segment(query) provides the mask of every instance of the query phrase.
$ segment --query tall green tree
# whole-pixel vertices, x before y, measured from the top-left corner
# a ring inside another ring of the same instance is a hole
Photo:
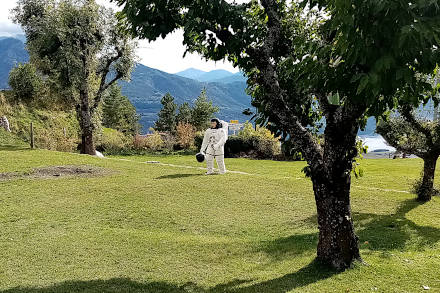
[[[176,115],[177,106],[174,101],[174,97],[170,95],[172,94],[167,93],[161,100],[162,108],[158,114],[158,119],[155,123],[154,129],[157,131],[163,131],[170,132],[174,133],[176,131],[177,121]]]
[[[10,71],[9,76],[9,84],[13,91],[15,97],[20,101],[24,101],[28,102],[35,99],[42,86],[43,82],[42,78],[37,72],[36,68],[33,64],[27,63],[25,64],[19,64]]]
[[[103,99],[102,124],[106,127],[115,129],[123,133],[133,135],[138,133],[140,128],[139,121],[139,117],[136,112],[136,108],[132,104],[126,96],[122,95],[121,87],[115,83],[105,92]]]
[[[191,112],[191,124],[195,127],[197,131],[201,131],[206,129],[209,125],[210,119],[214,118],[214,114],[218,112],[220,107],[214,106],[212,101],[208,100],[207,94],[206,93],[206,89],[203,89],[201,93],[195,101],[193,108]]]
[[[93,141],[94,127],[92,119],[106,89],[120,79],[129,79],[131,70],[134,65],[134,51],[135,45],[129,36],[121,32],[118,28],[116,19],[112,11],[96,4],[95,0],[19,0],[17,6],[14,10],[14,20],[23,27],[27,38],[27,48],[30,54],[31,61],[42,73],[46,75],[60,87],[72,93],[72,103],[76,109],[81,130],[82,144],[81,153],[93,155],[96,153]]]
[[[192,109],[189,103],[185,102],[179,106],[178,109],[177,119],[177,123],[191,123]]]
[[[381,116],[385,110],[403,102],[417,104],[425,98],[422,94],[430,85],[418,79],[418,74],[431,74],[439,59],[440,12],[436,1],[373,0],[369,1],[329,0],[254,0],[243,4],[222,0],[171,0],[166,2],[158,0],[114,0],[124,8],[119,16],[121,21],[134,35],[150,40],[165,36],[179,28],[184,30],[184,42],[189,52],[198,52],[208,59],[215,60],[227,59],[242,70],[248,77],[249,92],[258,111],[258,122],[269,126],[277,135],[291,140],[301,151],[308,163],[308,172],[311,176],[317,209],[319,236],[317,252],[318,259],[338,269],[350,267],[355,260],[361,260],[358,239],[354,230],[350,199],[351,172],[354,160],[357,155],[356,138],[359,128],[365,125],[367,115]],[[314,134],[325,118],[324,140],[318,140]],[[399,91],[403,91],[405,95],[395,95]]]

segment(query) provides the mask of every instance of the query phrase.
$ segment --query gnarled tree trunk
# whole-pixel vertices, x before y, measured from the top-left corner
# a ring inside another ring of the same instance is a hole
[[[357,260],[362,261],[359,250],[359,241],[354,229],[351,210],[350,199],[351,174],[353,163],[353,159],[358,154],[355,145],[358,126],[357,122],[349,123],[345,118],[341,118],[342,112],[334,116],[330,114],[327,118],[327,123],[325,131],[325,141],[323,159],[319,168],[312,169],[312,179],[317,209],[319,233],[319,241],[317,251],[318,259],[331,266],[339,270],[342,270],[349,267]]]
[[[89,102],[89,95],[87,87],[80,90],[80,102],[81,102],[79,111],[80,121],[81,134],[82,138],[81,149],[81,154],[96,155],[96,152],[93,140],[93,123],[92,123],[90,107]]]
[[[330,183],[325,174],[316,174],[312,178],[317,208],[319,235],[319,241],[317,251],[318,259],[340,270],[350,267],[355,260],[361,260],[359,251],[358,238],[355,233],[352,218],[350,203],[350,174],[347,169],[348,175],[340,178],[339,182]]]
[[[417,193],[418,201],[430,201],[434,192],[434,183],[435,171],[437,162],[439,155],[437,154],[430,154],[423,157],[424,163],[423,176],[421,184],[418,188]]]

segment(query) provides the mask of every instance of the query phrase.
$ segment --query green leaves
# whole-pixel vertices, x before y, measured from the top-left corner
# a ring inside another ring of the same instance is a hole
[[[335,94],[330,94],[328,97],[328,101],[331,105],[338,106],[341,104],[339,93],[338,92]]]

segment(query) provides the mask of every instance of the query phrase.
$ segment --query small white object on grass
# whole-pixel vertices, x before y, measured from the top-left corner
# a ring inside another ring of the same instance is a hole
[[[96,152],[95,156],[99,158],[105,158],[103,154],[101,152],[97,151]]]
[[[430,287],[425,285],[422,285],[423,289],[426,290],[430,290]]]

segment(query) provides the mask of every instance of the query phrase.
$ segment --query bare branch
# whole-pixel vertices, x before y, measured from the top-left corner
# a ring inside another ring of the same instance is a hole
[[[409,123],[418,131],[424,135],[425,135],[426,139],[426,143],[432,148],[434,147],[434,142],[432,134],[429,128],[424,127],[416,118],[413,113],[411,108],[409,106],[406,106],[402,107],[401,112],[402,115],[407,121]]]

